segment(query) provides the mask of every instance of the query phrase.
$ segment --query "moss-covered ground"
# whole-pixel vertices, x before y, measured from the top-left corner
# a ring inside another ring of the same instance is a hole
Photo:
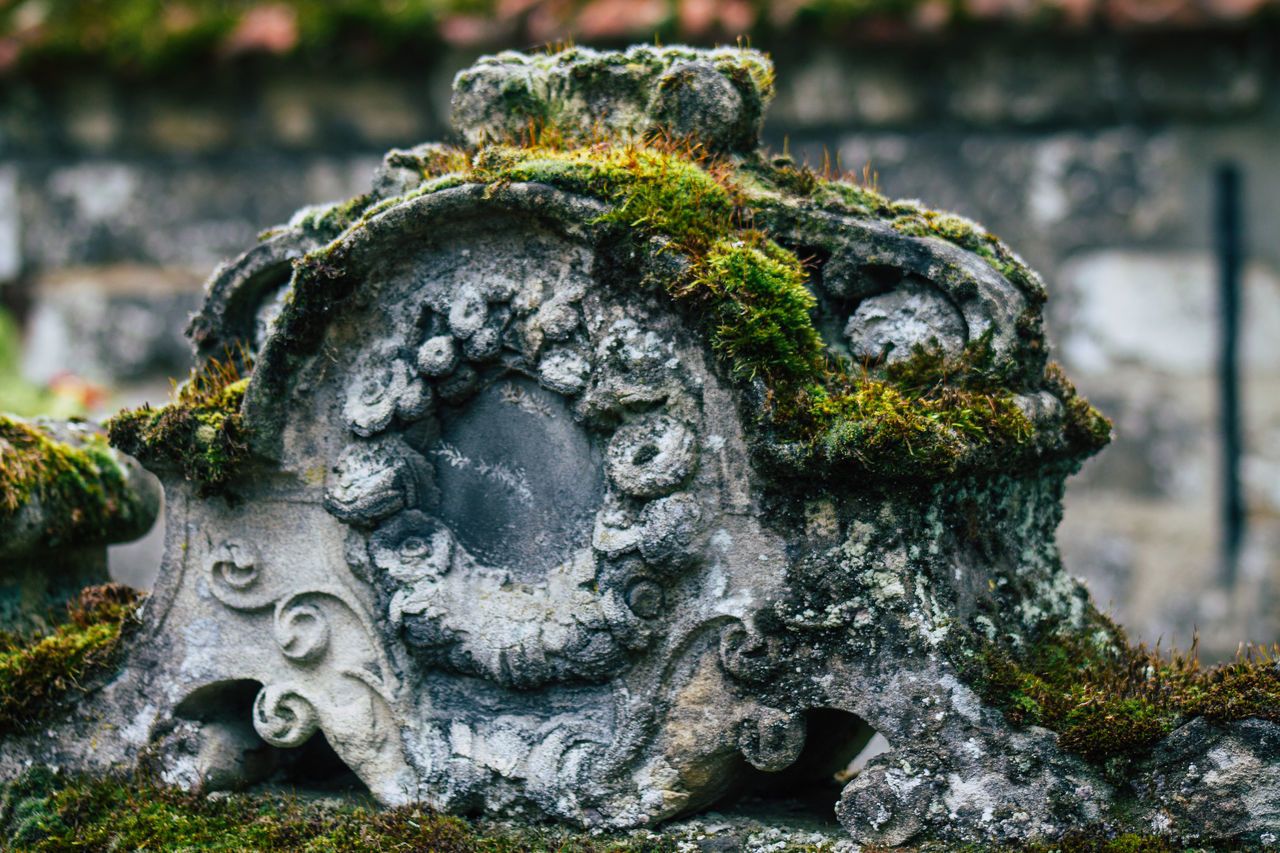
[[[114,665],[122,642],[122,635],[133,627],[140,594],[116,583],[84,589],[78,601],[69,604],[66,619],[51,632],[29,636],[0,631],[0,734],[23,730],[35,725],[78,697],[84,688]]]
[[[241,365],[247,365],[247,356],[228,353],[226,361],[210,360],[177,388],[174,402],[156,409],[146,405],[137,409],[120,411],[106,422],[109,443],[151,467],[174,470],[196,483],[202,492],[210,493],[224,486],[234,475],[238,467],[248,456],[247,437],[240,407],[249,379],[241,376]]]
[[[39,502],[45,528],[41,534],[41,544],[53,547],[69,543],[102,540],[122,526],[129,527],[143,510],[105,440],[98,436],[89,436],[81,446],[60,441],[38,423],[21,421],[0,415],[0,529],[33,500]]]
[[[724,843],[732,837],[669,830],[613,836],[549,827],[482,824],[413,807],[382,810],[367,804],[326,802],[276,794],[207,796],[173,790],[139,778],[106,779],[61,775],[39,765],[6,787],[0,810],[0,850],[29,853],[96,852],[143,850],[170,853],[181,851],[273,851],[342,853],[349,851],[401,851],[417,853],[676,853],[680,851],[745,849]],[[865,847],[866,853],[1176,853],[1244,850],[1236,845],[1187,846],[1157,837],[1128,834],[1110,838],[1083,830],[1053,844],[998,845],[938,843],[900,848]],[[829,841],[788,842],[760,833],[752,848],[781,853],[827,853],[842,833],[833,825]]]
[[[1058,732],[1061,747],[1098,762],[1134,756],[1194,716],[1217,724],[1253,717],[1280,723],[1280,648],[1242,647],[1235,660],[1207,668],[1199,662],[1195,645],[1186,653],[1166,652],[1129,644],[1121,628],[1094,611],[1083,631],[1046,631],[1022,648],[989,641],[958,658],[970,681],[983,697],[1001,709],[1014,725],[1039,725]]]

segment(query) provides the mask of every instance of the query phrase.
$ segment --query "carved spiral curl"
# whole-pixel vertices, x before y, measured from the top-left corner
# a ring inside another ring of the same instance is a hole
[[[274,623],[276,641],[285,657],[296,663],[310,663],[319,660],[328,648],[331,634],[328,617],[319,606],[309,603],[293,603],[287,599],[277,608]]]
[[[302,745],[319,727],[318,713],[312,703],[291,686],[269,685],[260,690],[254,702],[252,717],[254,728],[264,741],[275,747],[290,748]]]
[[[257,563],[256,555],[252,546],[237,542],[226,542],[215,551],[212,557],[212,571],[230,587],[240,593],[249,589],[258,581],[260,572]]]
[[[743,681],[758,682],[765,680],[773,673],[777,666],[777,661],[765,637],[751,631],[740,622],[733,622],[724,629],[721,635],[719,651],[723,668],[732,676]]]
[[[265,580],[257,550],[251,543],[235,540],[226,540],[209,554],[207,565],[211,579],[211,590],[216,598],[231,608],[239,610],[254,610],[269,606],[277,594]]]

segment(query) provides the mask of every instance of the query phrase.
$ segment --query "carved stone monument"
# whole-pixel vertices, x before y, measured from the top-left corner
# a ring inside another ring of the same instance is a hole
[[[989,838],[1048,836],[1107,817],[1116,783],[1038,726],[1016,727],[979,691],[981,650],[1055,631],[1095,631],[1086,591],[1061,568],[1053,540],[1064,478],[1108,439],[1109,427],[1046,362],[1040,281],[1014,254],[974,223],[823,176],[755,149],[773,69],[754,51],[635,48],[625,54],[500,55],[458,75],[453,105],[467,150],[430,145],[389,154],[370,194],[333,208],[307,209],[215,274],[190,333],[205,364],[236,360],[248,379],[208,388],[167,410],[121,416],[112,435],[165,481],[168,543],[160,578],[119,678],[86,702],[57,747],[11,740],[8,761],[31,753],[70,766],[154,766],[168,782],[204,789],[250,783],[318,737],[386,804],[422,800],[442,810],[550,817],[593,828],[647,825],[708,805],[732,790],[830,776],[879,731],[892,746],[844,788],[837,814],[859,840],[902,841],[922,833]]]

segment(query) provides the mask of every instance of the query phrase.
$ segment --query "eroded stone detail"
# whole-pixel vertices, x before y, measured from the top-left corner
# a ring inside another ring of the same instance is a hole
[[[959,354],[969,340],[963,317],[945,296],[926,282],[913,278],[906,278],[894,289],[886,294],[870,296],[862,300],[846,325],[844,333],[849,342],[852,355],[857,361],[874,363],[884,360],[890,363],[903,361],[910,357],[915,346],[926,346],[935,341],[945,353],[954,356]]]

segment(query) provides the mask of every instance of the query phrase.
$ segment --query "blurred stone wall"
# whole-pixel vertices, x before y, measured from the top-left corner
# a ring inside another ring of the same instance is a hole
[[[770,144],[820,167],[825,158],[859,174],[867,163],[887,195],[916,197],[986,223],[1043,273],[1052,292],[1049,321],[1056,356],[1083,391],[1116,422],[1116,442],[1072,481],[1060,538],[1064,559],[1137,638],[1187,644],[1198,625],[1207,658],[1233,652],[1239,641],[1280,638],[1280,614],[1273,591],[1280,580],[1280,237],[1280,83],[1276,31],[1244,30],[1053,37],[987,29],[914,42],[774,45],[780,89],[765,133]],[[164,397],[170,376],[185,373],[181,328],[211,268],[298,207],[361,193],[385,148],[446,137],[450,77],[474,57],[457,53],[427,58],[419,71],[385,76],[236,75],[134,87],[96,76],[9,85],[0,108],[0,274],[7,300],[25,313],[27,373],[40,381],[66,369],[122,390],[112,404]],[[1222,582],[1217,285],[1213,235],[1213,173],[1224,162],[1235,163],[1244,177],[1246,250],[1242,351],[1247,529],[1235,587]],[[146,555],[119,571],[145,581]]]

